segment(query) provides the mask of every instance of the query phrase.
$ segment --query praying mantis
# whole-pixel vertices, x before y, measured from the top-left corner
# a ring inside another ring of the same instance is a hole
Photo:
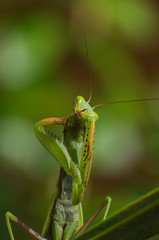
[[[110,206],[111,198],[107,196],[102,203],[90,219],[83,225],[82,201],[87,186],[91,168],[95,127],[95,123],[98,119],[98,115],[94,112],[92,107],[81,96],[76,96],[74,103],[74,110],[72,115],[62,118],[47,118],[40,121],[35,124],[34,129],[35,134],[44,147],[54,156],[61,166],[59,178],[57,187],[58,189],[57,195],[54,203],[49,213],[41,235],[36,232],[25,224],[10,212],[6,212],[6,220],[9,233],[11,240],[14,240],[13,232],[11,227],[10,220],[16,223],[21,227],[36,240],[69,240],[82,233],[86,229],[101,210],[105,207],[105,211],[103,219],[104,221],[106,219],[107,213]],[[45,129],[45,126],[57,124],[64,126],[63,135],[61,139],[52,132]],[[114,102],[108,104],[117,103],[124,103],[126,102],[158,100],[159,98],[154,99],[146,99],[126,101]],[[104,104],[99,104],[94,107],[96,107]]]
[[[102,204],[99,207],[94,214],[84,226],[83,221],[82,205],[81,205],[90,174],[92,159],[94,134],[95,130],[95,123],[99,116],[94,112],[92,107],[89,104],[90,98],[87,103],[82,96],[77,96],[74,101],[74,110],[72,115],[62,118],[47,118],[40,121],[35,124],[34,129],[35,134],[44,147],[54,156],[61,166],[58,184],[58,191],[56,199],[46,221],[43,231],[41,235],[36,232],[22,222],[15,216],[9,212],[6,213],[6,220],[9,233],[11,240],[14,240],[13,232],[11,227],[10,220],[16,223],[27,231],[27,233],[37,240],[68,240],[75,236],[76,236],[83,232],[89,225],[101,210],[106,206],[103,220],[105,220],[110,205],[111,199],[110,197],[106,197]],[[58,124],[63,126],[63,136],[61,139],[52,132],[46,130],[45,127],[49,125],[53,125]]]

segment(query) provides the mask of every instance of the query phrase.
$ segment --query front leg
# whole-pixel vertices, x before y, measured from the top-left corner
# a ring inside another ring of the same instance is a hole
[[[51,153],[64,169],[68,174],[72,176],[74,180],[77,184],[81,184],[81,176],[79,168],[76,165],[72,160],[67,150],[67,149],[61,140],[52,133],[48,133],[45,129],[45,126],[50,125],[59,124],[65,127],[65,124],[61,118],[47,118],[40,121],[35,124],[34,129],[35,134],[44,147]]]
[[[46,240],[48,239],[44,238],[39,234],[35,231],[25,224],[15,216],[12,213],[8,212],[7,211],[6,216],[5,214],[7,226],[11,240],[14,240],[14,236],[12,230],[10,222],[10,220],[14,222],[22,228],[32,237],[37,240]]]

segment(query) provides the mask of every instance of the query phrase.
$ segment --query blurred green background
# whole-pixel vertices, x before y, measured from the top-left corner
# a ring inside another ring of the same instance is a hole
[[[33,132],[33,127],[36,121],[48,117],[62,117],[70,115],[72,111],[74,97],[81,94],[85,99],[89,98],[89,75],[83,31],[86,32],[92,79],[92,106],[100,103],[114,101],[159,97],[159,6],[158,1],[125,0],[75,1],[50,0],[44,1],[8,0],[0,3],[0,11],[1,15],[0,22],[0,239],[6,240],[10,239],[5,222],[5,212],[9,210],[34,229],[40,233],[49,207],[55,196],[57,182],[59,170],[59,165],[37,140]],[[96,124],[95,145],[93,164],[90,179],[83,203],[85,220],[89,217],[106,195],[110,195],[113,199],[109,213],[110,214],[126,204],[159,185],[159,101],[153,101],[101,106],[95,109],[100,118]],[[13,224],[15,239],[31,239],[18,227]]]

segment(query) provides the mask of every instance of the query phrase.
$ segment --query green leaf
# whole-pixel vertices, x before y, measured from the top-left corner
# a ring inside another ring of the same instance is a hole
[[[140,240],[149,238],[154,236],[156,237],[151,239],[158,239],[155,235],[159,234],[159,188],[158,188],[151,192],[150,192],[131,204],[122,209],[118,211],[106,220],[104,222],[100,223],[86,231],[79,236],[75,238],[77,240],[100,239],[107,240]]]

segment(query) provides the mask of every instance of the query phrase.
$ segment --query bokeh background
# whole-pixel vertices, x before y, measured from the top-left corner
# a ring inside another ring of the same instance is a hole
[[[83,31],[86,32],[92,80],[92,106],[104,102],[159,97],[159,5],[157,0],[149,1],[135,0],[65,1],[61,0],[31,1],[20,0],[8,1],[0,1],[0,154],[0,239],[6,240],[10,239],[5,222],[5,212],[9,210],[30,226],[40,233],[49,207],[55,196],[57,182],[59,170],[59,165],[37,140],[33,132],[33,127],[36,121],[48,117],[62,117],[70,115],[72,111],[74,96],[81,95],[88,100],[90,91],[88,66]],[[159,185],[159,101],[150,101],[124,104],[108,105],[95,109],[100,116],[96,125],[95,144],[93,163],[90,179],[83,203],[85,220],[91,215],[105,196],[110,195],[113,199],[109,214],[151,190]],[[15,239],[32,239],[22,230],[13,224]]]

